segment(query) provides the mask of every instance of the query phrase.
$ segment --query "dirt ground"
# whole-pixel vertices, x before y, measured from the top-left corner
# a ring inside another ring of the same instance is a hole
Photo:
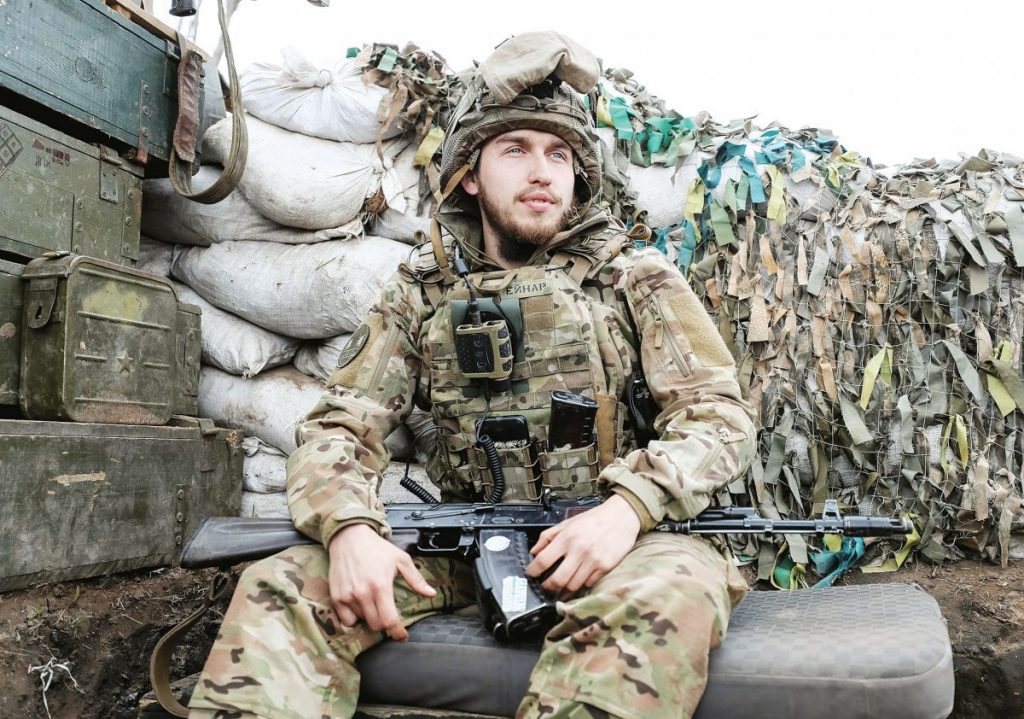
[[[203,594],[211,573],[163,569],[37,587],[0,595],[0,717],[47,718],[47,705],[53,718],[101,719],[134,717],[139,697],[148,691],[148,658],[159,635],[194,609]],[[920,584],[937,599],[947,620],[954,653],[957,719],[1004,719],[1024,715],[1024,561],[1003,570],[997,566],[966,561],[951,565],[912,564],[894,575],[865,575],[854,570],[844,582],[856,584],[893,581]],[[173,674],[177,678],[198,671],[216,634],[221,612],[214,608],[192,631],[185,645],[177,652]],[[42,687],[49,674],[48,689]]]

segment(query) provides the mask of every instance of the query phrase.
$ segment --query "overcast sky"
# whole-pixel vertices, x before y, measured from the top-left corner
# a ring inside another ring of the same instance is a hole
[[[346,48],[376,41],[402,45],[409,41],[443,55],[456,70],[482,59],[507,36],[530,30],[554,29],[571,36],[601,57],[605,67],[629,67],[641,83],[685,116],[707,109],[718,122],[755,115],[760,126],[776,120],[790,127],[813,126],[831,129],[847,148],[871,157],[876,163],[895,164],[926,157],[953,158],[985,147],[1024,156],[1024,50],[1024,4],[991,0],[777,0],[773,3],[738,0],[711,3],[548,0],[537,2],[481,0],[332,0],[329,8],[315,8],[305,0],[243,0],[230,26],[238,64],[279,59],[278,48],[293,44],[323,62],[342,56]],[[211,51],[216,42],[215,0],[205,0],[200,21],[199,43]],[[170,0],[157,0],[157,13],[166,18]]]

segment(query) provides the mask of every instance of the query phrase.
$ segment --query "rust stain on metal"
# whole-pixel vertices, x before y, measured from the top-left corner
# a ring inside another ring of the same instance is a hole
[[[88,482],[105,481],[107,477],[105,472],[100,472],[77,474],[72,474],[58,475],[52,479],[63,486],[68,486],[75,483],[84,482]]]

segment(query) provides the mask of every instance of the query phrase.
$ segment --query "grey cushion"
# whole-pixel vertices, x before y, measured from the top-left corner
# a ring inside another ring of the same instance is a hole
[[[733,613],[726,640],[711,656],[708,688],[694,719],[886,719],[943,719],[953,710],[952,650],[938,605],[927,593],[907,584],[885,584],[783,592],[749,592]],[[361,656],[357,662],[362,674],[360,702],[439,708],[500,716],[513,716],[539,651],[538,644],[508,646],[496,643],[475,618],[449,615],[428,618],[413,626],[407,643],[386,642]]]

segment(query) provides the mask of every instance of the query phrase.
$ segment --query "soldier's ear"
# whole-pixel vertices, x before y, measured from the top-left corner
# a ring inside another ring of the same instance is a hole
[[[472,170],[467,172],[460,182],[460,185],[466,194],[470,196],[476,196],[479,192],[479,185],[474,171]]]

